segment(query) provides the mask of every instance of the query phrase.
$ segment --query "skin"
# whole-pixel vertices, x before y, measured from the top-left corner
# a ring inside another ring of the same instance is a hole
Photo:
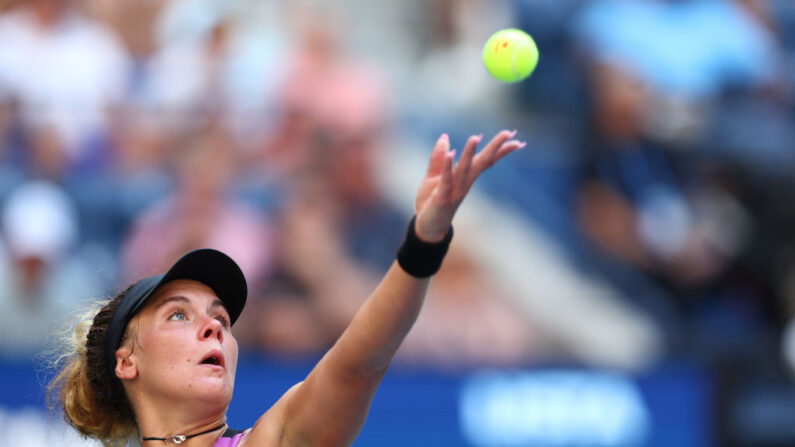
[[[237,345],[230,331],[219,320],[225,313],[222,307],[211,305],[216,298],[210,289],[200,283],[179,280],[168,284],[153,297],[127,328],[134,333],[118,350],[116,374],[122,379],[145,437],[196,433],[223,423],[232,394],[237,353]],[[404,272],[395,262],[338,340],[303,381],[290,388],[257,422],[241,442],[240,446],[347,446],[353,443],[366,418],[372,398],[398,348],[418,316],[430,282],[430,278],[416,278]],[[468,139],[458,163],[454,164],[455,151],[451,150],[448,135],[442,135],[435,144],[425,177],[419,187],[415,202],[416,219],[415,230],[419,238],[427,242],[439,242],[446,236],[456,211],[479,175],[508,154],[524,147],[525,143],[513,139],[517,132],[500,131],[478,154],[476,150],[483,135],[472,136]],[[198,364],[203,356],[212,349],[219,349],[225,355],[225,369]],[[186,441],[183,446],[212,446],[220,431]],[[174,307],[184,309],[187,317],[174,316]],[[163,445],[158,440],[143,445]]]
[[[177,280],[168,283],[151,298],[128,326],[128,333],[133,333],[117,351],[116,375],[122,379],[127,394],[135,410],[143,435],[161,437],[172,434],[199,432],[223,423],[226,410],[232,397],[238,352],[238,346],[230,330],[228,313],[211,289],[203,284],[188,280]],[[224,367],[200,364],[204,357],[213,351],[223,353]]]

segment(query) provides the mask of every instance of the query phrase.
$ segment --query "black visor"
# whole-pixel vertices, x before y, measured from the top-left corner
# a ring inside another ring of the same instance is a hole
[[[106,362],[112,377],[115,377],[115,368],[116,364],[115,353],[119,346],[128,323],[154,293],[168,282],[179,279],[187,279],[196,281],[209,286],[223,303],[230,317],[230,323],[234,323],[242,312],[247,296],[247,283],[239,266],[228,255],[213,249],[199,249],[186,254],[175,263],[166,273],[145,278],[137,282],[126,294],[112,316],[107,332],[105,347]]]

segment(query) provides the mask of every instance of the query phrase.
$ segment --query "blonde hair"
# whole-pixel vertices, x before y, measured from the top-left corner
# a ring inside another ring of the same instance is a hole
[[[106,447],[119,447],[140,443],[140,434],[133,410],[119,379],[108,370],[105,361],[104,348],[107,330],[112,316],[129,289],[129,288],[112,299],[98,302],[83,312],[72,326],[61,334],[59,352],[52,356],[51,367],[57,372],[47,388],[47,401],[49,408],[62,410],[65,421],[85,437],[97,439]]]

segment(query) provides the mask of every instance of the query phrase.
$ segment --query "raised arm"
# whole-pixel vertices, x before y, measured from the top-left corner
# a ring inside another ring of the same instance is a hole
[[[348,327],[304,381],[293,387],[259,421],[248,437],[253,445],[278,440],[278,445],[299,446],[327,446],[350,445],[358,434],[366,418],[371,400],[395,353],[417,318],[431,279],[411,276],[396,261],[372,294],[359,310]],[[523,147],[525,143],[512,139],[517,132],[501,131],[476,155],[476,149],[483,135],[469,137],[458,164],[454,164],[455,150],[451,151],[448,136],[443,134],[435,144],[426,175],[418,190],[415,203],[416,218],[413,230],[419,240],[428,243],[438,243],[444,240],[451,227],[453,216],[474,182],[480,174],[506,155]]]

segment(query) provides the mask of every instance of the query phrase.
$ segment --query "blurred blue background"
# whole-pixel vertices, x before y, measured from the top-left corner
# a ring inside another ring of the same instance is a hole
[[[269,0],[0,0],[0,443],[20,446],[89,445],[45,411],[42,386],[48,375],[45,353],[83,304],[110,297],[136,279],[159,271],[189,249],[209,246],[228,252],[242,267],[250,285],[249,302],[234,332],[243,349],[229,420],[234,427],[249,427],[289,386],[301,380],[340,333],[395,257],[432,144],[444,132],[459,149],[469,135],[516,128],[529,146],[482,176],[456,218],[456,239],[418,321],[396,357],[356,445],[543,446],[692,446],[790,445],[794,444],[795,294],[795,125],[795,4],[787,0],[307,0],[284,2]],[[493,32],[513,26],[533,35],[542,54],[536,71],[522,83],[503,84],[489,77],[481,62],[482,46]]]

